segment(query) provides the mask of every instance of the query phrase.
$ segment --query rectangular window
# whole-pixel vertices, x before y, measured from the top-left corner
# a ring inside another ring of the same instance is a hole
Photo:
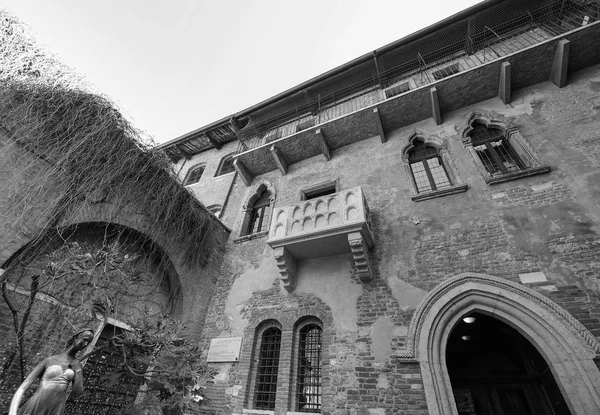
[[[269,205],[258,207],[252,210],[252,216],[250,220],[251,227],[249,230],[248,234],[251,234],[261,232],[267,230],[267,220],[266,216]]]
[[[331,194],[337,193],[339,191],[338,180],[330,180],[332,181],[323,182],[300,191],[300,200],[307,200],[317,198]]]
[[[438,157],[435,157],[412,163],[410,165],[418,192],[420,193],[433,190],[437,190],[451,187],[451,183],[443,166],[442,166]]]
[[[443,166],[442,166],[438,157],[434,157],[426,160],[434,183],[437,189],[441,189],[451,187],[451,183],[445,170]]]
[[[427,175],[423,161],[419,161],[410,165],[416,183],[417,189],[419,193],[432,190],[432,188]]]
[[[504,138],[494,141],[489,141],[473,147],[483,164],[487,172],[492,176],[494,176],[509,173],[521,170],[523,167],[519,157],[512,148],[504,143]]]

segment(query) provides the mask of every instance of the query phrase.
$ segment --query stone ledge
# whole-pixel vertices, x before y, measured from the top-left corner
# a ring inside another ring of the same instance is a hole
[[[468,188],[468,185],[464,184],[466,185],[455,186],[451,188],[432,191],[425,193],[419,194],[411,197],[412,200],[416,202],[441,197],[448,195],[465,192]]]
[[[502,176],[486,178],[485,179],[486,184],[491,185],[513,180],[521,178],[550,172],[551,168],[548,164],[543,166],[535,167],[520,171],[503,175]]]
[[[273,415],[275,411],[269,410],[249,409],[244,408],[242,411],[243,414],[256,415]]]
[[[260,238],[266,236],[270,232],[266,231],[261,231],[263,232],[254,233],[249,235],[245,235],[238,237],[234,239],[234,243],[240,243],[254,239]]]

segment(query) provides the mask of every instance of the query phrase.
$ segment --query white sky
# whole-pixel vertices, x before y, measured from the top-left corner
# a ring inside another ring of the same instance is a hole
[[[324,72],[447,17],[478,2],[474,0],[334,0],[218,0],[204,1],[182,0],[159,1],[153,0],[4,0],[0,6],[9,9],[32,28],[38,39],[67,64],[86,76],[95,87],[113,99],[137,127],[145,131],[158,142],[167,141],[248,107]]]

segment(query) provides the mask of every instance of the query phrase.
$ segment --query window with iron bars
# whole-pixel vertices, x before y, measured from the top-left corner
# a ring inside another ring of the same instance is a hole
[[[262,335],[256,382],[254,402],[254,408],[264,410],[274,410],[275,408],[279,362],[281,342],[281,330],[275,327],[272,327],[264,331]]]
[[[321,375],[322,343],[322,328],[315,324],[309,324],[301,328],[299,334],[297,384],[296,394],[297,400],[297,412],[321,412],[321,397],[322,379]]]
[[[270,215],[271,203],[269,192],[265,189],[262,193],[258,200],[257,199],[249,212],[250,216],[248,222],[248,226],[246,230],[246,235],[262,232],[267,230]]]
[[[409,151],[409,161],[410,167],[417,189],[418,193],[443,189],[450,188],[452,184],[447,173],[437,149],[435,147],[427,145],[421,140],[417,139],[413,144],[414,147]]]
[[[523,170],[525,169],[525,165],[504,134],[503,130],[491,127],[489,128],[478,122],[472,124],[473,130],[469,133],[473,148],[481,161],[488,174],[493,177]]]

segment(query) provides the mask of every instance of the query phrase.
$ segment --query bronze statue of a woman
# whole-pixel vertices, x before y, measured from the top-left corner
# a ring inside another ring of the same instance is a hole
[[[38,364],[18,388],[11,402],[9,415],[62,415],[65,407],[68,387],[72,384],[72,393],[75,397],[80,395],[83,391],[83,380],[82,365],[76,358],[76,354],[87,347],[93,338],[93,330],[86,328],[76,332],[68,341],[66,350],[59,354],[48,357]],[[40,380],[39,385],[33,396],[18,410],[19,405],[25,392],[38,377]]]

